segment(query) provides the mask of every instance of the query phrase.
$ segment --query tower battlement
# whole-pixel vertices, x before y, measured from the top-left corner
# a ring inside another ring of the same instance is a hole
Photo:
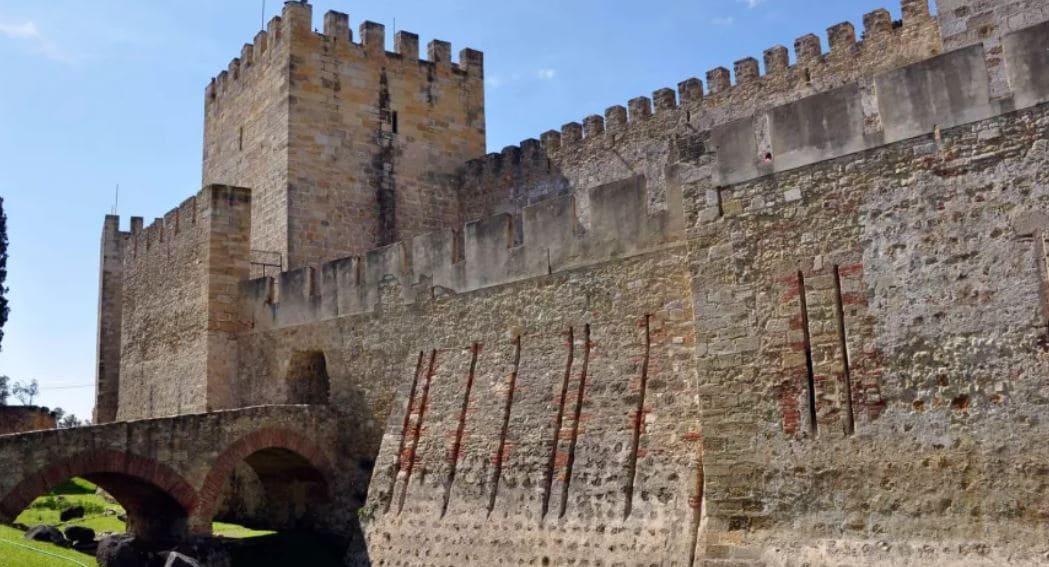
[[[450,72],[483,80],[483,52],[470,48],[460,49],[458,61],[452,61],[452,43],[435,38],[427,44],[425,58],[420,57],[419,34],[407,31],[399,31],[394,34],[394,51],[387,51],[385,25],[370,21],[362,21],[358,30],[359,41],[355,41],[348,14],[332,10],[324,14],[322,32],[312,31],[312,7],[306,2],[291,1],[286,3],[282,15],[273,17],[265,29],[257,33],[252,43],[244,44],[239,57],[232,58],[227,68],[211,79],[206,89],[206,101],[212,102],[231,89],[258,64],[268,63],[274,52],[279,52],[285,38],[297,34],[312,34],[320,38],[326,51],[336,51],[350,59],[357,57],[385,57],[387,64],[415,64],[432,69],[447,68]]]
[[[686,122],[700,129],[706,129],[753,114],[763,109],[795,100],[869,76],[929,58],[944,51],[939,26],[930,12],[928,0],[901,0],[902,19],[894,21],[889,10],[880,9],[867,13],[863,18],[863,34],[858,38],[856,26],[848,21],[829,27],[826,31],[828,50],[824,49],[821,37],[811,32],[794,40],[792,63],[789,49],[782,45],[771,46],[762,53],[764,74],[757,58],[748,57],[735,61],[731,70],[725,67],[712,68],[705,74],[706,84],[696,76],[679,82],[676,88],[659,88],[650,95],[631,98],[626,105],[608,106],[603,115],[595,114],[542,133],[542,147],[551,154],[596,144],[606,144],[628,134],[630,129],[643,125],[656,117],[660,124]]]
[[[314,31],[313,7],[306,2],[292,1],[208,85],[205,96],[205,131],[203,185],[224,184],[251,187],[253,212],[252,248],[282,258],[283,267],[295,268],[354,254],[461,221],[458,196],[442,179],[468,159],[482,155],[485,147],[483,53],[472,49],[461,49],[458,61],[453,61],[451,43],[436,39],[429,42],[421,60],[419,35],[404,31],[395,33],[393,51],[386,51],[386,27],[373,21],[360,23],[355,41],[348,15],[336,11],[324,15],[320,33]]]

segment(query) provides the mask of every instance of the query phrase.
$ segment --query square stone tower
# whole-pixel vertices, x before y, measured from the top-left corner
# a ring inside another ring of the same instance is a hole
[[[448,177],[465,161],[485,153],[483,54],[468,48],[460,52],[459,63],[452,63],[450,43],[430,41],[426,60],[419,60],[419,36],[405,31],[396,33],[393,53],[386,51],[384,26],[366,21],[360,25],[360,41],[354,43],[347,14],[328,12],[323,19],[323,34],[314,31],[310,4],[291,0],[236,60],[209,85],[206,92],[203,182],[244,186],[252,189],[251,249],[255,260],[271,264],[277,258],[286,270],[337,258],[365,253],[369,249],[462,221],[459,197]]]

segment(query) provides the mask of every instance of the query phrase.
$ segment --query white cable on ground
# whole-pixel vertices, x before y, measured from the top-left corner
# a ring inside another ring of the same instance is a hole
[[[74,559],[53,553],[35,548],[35,547],[30,546],[16,542],[0,538],[0,543],[5,543],[39,553],[44,555],[71,562],[82,567],[89,567],[89,566]]]

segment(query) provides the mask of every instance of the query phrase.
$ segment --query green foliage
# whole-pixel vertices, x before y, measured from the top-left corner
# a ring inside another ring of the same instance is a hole
[[[10,380],[8,376],[4,375],[0,375],[0,406],[7,405],[7,400],[10,395]]]
[[[2,348],[3,328],[8,318],[9,312],[9,307],[7,297],[8,289],[5,284],[7,276],[8,244],[8,240],[6,228],[6,215],[3,209],[3,199],[0,197],[0,348]]]
[[[78,477],[74,477],[56,486],[49,494],[59,495],[78,494],[95,494],[98,486],[84,479]]]
[[[376,511],[374,505],[365,505],[358,508],[357,513],[358,519],[361,524],[366,524],[371,521],[374,517]]]

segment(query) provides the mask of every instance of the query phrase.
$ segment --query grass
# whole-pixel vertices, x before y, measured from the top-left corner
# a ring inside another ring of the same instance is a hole
[[[16,523],[31,527],[42,524],[55,526],[62,530],[71,526],[81,526],[90,528],[100,535],[106,533],[124,533],[127,525],[117,517],[125,513],[124,508],[115,502],[109,501],[96,492],[96,486],[86,480],[75,478],[58,486],[48,494],[37,498],[16,519]],[[12,527],[0,525],[0,567],[74,567],[78,565],[89,567],[98,567],[93,557],[76,551],[51,544],[26,540],[22,531]],[[213,526],[213,535],[247,541],[251,538],[273,537],[277,532],[262,530],[256,530],[234,524],[215,522]],[[65,522],[60,521],[60,511],[73,506],[84,506],[85,517]]]
[[[97,567],[97,563],[93,557],[75,551],[50,544],[25,540],[23,532],[17,529],[0,525],[0,567],[74,567],[78,566],[89,567]]]

